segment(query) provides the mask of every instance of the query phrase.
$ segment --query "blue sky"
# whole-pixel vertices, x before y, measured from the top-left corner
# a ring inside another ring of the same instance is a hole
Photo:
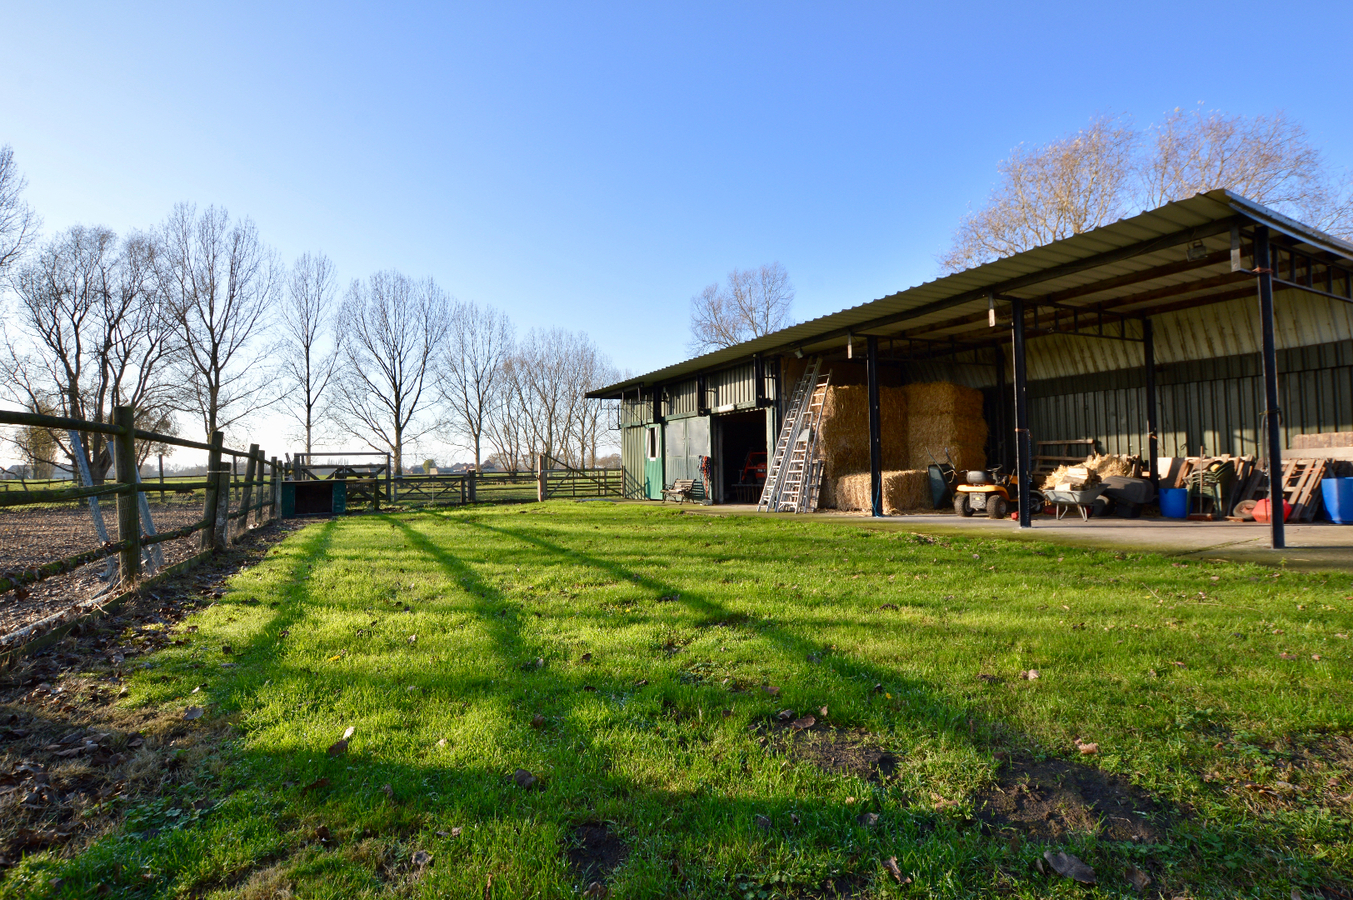
[[[1144,125],[1176,107],[1198,104],[1247,115],[1285,109],[1334,163],[1353,165],[1346,54],[1313,49],[1353,25],[1353,4],[1174,3],[766,4],[134,4],[28,3],[8,9],[0,35],[0,144],[11,143],[48,232],[79,222],[124,230],[156,224],[179,201],[222,205],[253,220],[287,260],[309,249],[329,253],[345,280],[387,267],[434,277],[453,295],[506,308],[521,328],[556,325],[586,330],[622,369],[647,370],[684,357],[689,297],[731,269],[780,260],[798,288],[797,318],[810,318],[930,279],[960,215],[987,196],[998,161],[1020,142],[1040,143],[1076,129],[1097,113],[1125,113]]]

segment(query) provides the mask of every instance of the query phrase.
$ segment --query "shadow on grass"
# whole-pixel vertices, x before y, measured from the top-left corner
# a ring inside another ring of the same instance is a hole
[[[920,883],[987,883],[1005,871],[1029,873],[1041,847],[986,840],[976,824],[945,814],[902,808],[887,788],[862,786],[859,803],[797,798],[791,789],[771,799],[748,798],[735,782],[677,791],[620,774],[612,750],[584,726],[583,707],[600,700],[651,701],[654,740],[711,741],[722,735],[713,711],[728,705],[771,707],[768,695],[733,697],[714,685],[637,684],[595,671],[531,663],[543,650],[523,636],[522,607],[481,576],[475,566],[413,526],[421,517],[386,518],[414,550],[430,559],[461,588],[499,663],[551,709],[546,729],[529,728],[530,705],[508,698],[514,719],[499,739],[518,742],[522,751],[560,760],[538,791],[520,789],[505,766],[439,764],[431,747],[424,764],[391,763],[360,751],[331,757],[315,747],[280,752],[240,746],[221,782],[200,785],[220,799],[218,807],[186,828],[123,830],[54,870],[66,880],[50,895],[85,896],[101,883],[140,897],[238,890],[274,863],[289,877],[321,877],[350,892],[408,889],[420,877],[429,893],[479,891],[492,874],[497,896],[567,896],[579,877],[566,867],[563,848],[574,828],[607,815],[632,850],[617,886],[635,895],[726,895],[740,880],[724,861],[729,847],[753,870],[744,881],[756,885],[809,851],[827,862],[788,873],[805,897],[829,878],[885,879],[879,861],[891,856]],[[744,632],[803,662],[816,655],[838,690],[869,697],[878,682],[907,698],[904,714],[946,740],[986,749],[989,735],[1005,730],[936,694],[927,684],[828,648],[776,622],[741,621],[741,614],[697,592],[682,590],[678,603],[703,623],[737,621]],[[306,684],[316,673],[280,659],[283,632],[303,621],[315,597],[306,573],[331,556],[337,523],[332,521],[299,541],[285,571],[285,598],[236,658],[237,668],[207,676],[207,692],[228,715],[270,681]],[[660,595],[676,595],[677,587],[604,558],[563,546],[522,529],[438,518],[524,547],[534,563],[577,562]],[[415,681],[456,698],[509,693],[491,678],[443,678],[430,670]],[[1069,844],[1090,861],[1117,871],[1141,854],[1082,837]],[[390,681],[373,674],[325,676],[334,691],[390,689]],[[749,733],[732,752],[747,764],[763,752]],[[424,872],[413,864],[415,849],[431,850],[440,865]],[[1213,838],[1229,846],[1241,839],[1229,829]],[[878,824],[866,828],[859,816],[879,812]],[[538,834],[517,848],[510,835]],[[640,620],[662,621],[662,614],[644,610]]]

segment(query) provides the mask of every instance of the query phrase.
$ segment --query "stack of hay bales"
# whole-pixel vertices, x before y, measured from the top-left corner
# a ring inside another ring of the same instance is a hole
[[[891,515],[905,511],[928,509],[932,507],[927,470],[896,470],[882,472],[883,502],[883,515]],[[866,472],[840,476],[836,482],[835,502],[838,509],[847,510],[867,510],[871,509],[870,492],[870,473]]]
[[[945,382],[908,384],[904,388],[908,418],[907,436],[909,465],[916,467],[929,465],[931,453],[943,463],[946,447],[957,470],[976,470],[986,468],[985,446],[989,430],[983,416],[983,397],[979,390]]]
[[[841,476],[868,471],[870,466],[868,400],[867,387],[863,385],[833,385],[828,388],[821,417],[818,452],[824,463],[823,490],[819,506],[830,508],[837,495],[837,481]],[[906,396],[902,387],[882,387],[880,393],[882,464],[884,469],[900,470],[907,468],[907,427],[908,421]]]

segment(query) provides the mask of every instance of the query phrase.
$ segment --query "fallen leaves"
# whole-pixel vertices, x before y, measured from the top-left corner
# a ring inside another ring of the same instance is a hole
[[[1030,681],[1037,680],[1041,677],[1039,671],[1035,669],[1021,671],[1019,675],[1020,679]]]
[[[1077,739],[1075,743],[1080,754],[1085,755],[1099,755],[1099,745],[1095,742],[1083,742]]]
[[[811,728],[816,724],[816,719],[813,715],[808,715],[797,719],[790,723],[789,727],[792,731],[796,732]]]
[[[330,783],[330,780],[326,777],[322,777],[303,788],[301,793],[304,794],[327,787]]]
[[[342,738],[333,744],[328,748],[327,753],[330,757],[336,757],[347,753],[349,741],[355,733],[355,727],[349,726],[345,731]]]
[[[433,861],[433,856],[425,850],[420,849],[412,855],[411,862],[415,869],[423,869],[430,865]]]
[[[770,818],[759,814],[754,817],[754,821],[757,827],[764,831],[768,831],[772,824]]]
[[[543,729],[546,723],[545,717],[541,714],[537,713],[532,718],[530,722],[531,726],[536,729]]]
[[[189,706],[184,713],[184,719],[189,720],[195,720],[201,718],[204,714],[204,709],[199,706]]]
[[[520,788],[524,790],[532,790],[537,788],[540,784],[540,779],[529,771],[522,768],[517,768],[513,774],[512,778],[515,784]]]
[[[911,883],[911,878],[903,876],[895,856],[893,856],[883,861],[883,867],[895,880],[899,885],[903,885]]]

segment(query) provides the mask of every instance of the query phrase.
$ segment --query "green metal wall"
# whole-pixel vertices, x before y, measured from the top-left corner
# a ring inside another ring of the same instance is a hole
[[[1262,372],[1255,354],[1164,365],[1158,368],[1159,444],[1161,456],[1198,455],[1201,446],[1208,455],[1262,455],[1260,412],[1263,406]],[[1098,439],[1103,452],[1144,454],[1146,445],[1144,373],[1137,369],[1029,383],[1030,424],[1033,440]],[[1281,442],[1287,448],[1294,434],[1353,430],[1353,341],[1348,340],[1278,351],[1280,400],[1283,412]]]
[[[644,483],[645,459],[645,427],[624,427],[622,431],[622,468],[624,476],[623,493],[627,499],[641,499],[645,498]]]
[[[665,423],[665,458],[664,481],[669,485],[677,480],[692,479],[699,483],[695,495],[699,500],[704,498],[704,484],[700,466],[700,456],[710,456],[710,419],[706,415],[676,419]]]

